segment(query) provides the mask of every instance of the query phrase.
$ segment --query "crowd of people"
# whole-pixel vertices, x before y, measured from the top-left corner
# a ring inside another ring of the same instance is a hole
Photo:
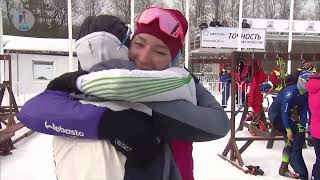
[[[251,125],[256,125],[260,130],[267,131],[266,125],[261,127],[262,119],[261,113],[265,113],[262,109],[262,100],[263,102],[262,92],[273,92],[277,94],[268,110],[268,116],[273,127],[284,136],[285,143],[282,154],[282,160],[279,169],[279,175],[295,179],[301,179],[308,180],[308,171],[302,155],[302,151],[306,140],[306,134],[311,132],[312,140],[310,144],[314,147],[316,155],[316,161],[313,167],[312,179],[319,180],[320,174],[319,134],[320,126],[319,112],[320,104],[318,101],[320,93],[320,74],[316,75],[316,71],[311,62],[304,61],[297,70],[290,75],[286,74],[286,70],[284,66],[279,66],[267,76],[258,61],[253,60],[251,64],[245,66],[242,61],[239,65],[238,72],[235,73],[238,84],[246,83],[245,88],[239,87],[245,93],[247,105],[252,108],[252,113],[248,116],[252,122]],[[228,66],[222,69],[220,79],[222,90],[222,100],[221,104],[225,108],[227,104],[230,94],[231,72]],[[277,58],[278,64],[284,63],[283,59]],[[294,172],[289,170],[289,163],[294,170]]]
[[[209,26],[208,23],[206,21],[202,22],[199,24],[199,28],[202,30],[207,28],[210,27],[229,27],[228,23],[226,19],[221,22],[216,18],[212,18],[214,19],[209,23]]]
[[[204,21],[199,24],[199,28],[202,30],[203,30],[209,27],[230,27],[228,21],[225,19],[221,21],[223,22],[220,22],[217,18],[213,18],[213,19],[208,25],[208,22]],[[241,23],[243,29],[244,28],[250,28],[251,26],[247,21],[247,19],[243,19],[242,24]]]

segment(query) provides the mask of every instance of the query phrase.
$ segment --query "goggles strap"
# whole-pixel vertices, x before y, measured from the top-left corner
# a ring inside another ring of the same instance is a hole
[[[118,49],[120,49],[127,41],[132,33],[130,29],[131,28],[128,28],[125,38],[123,39]]]

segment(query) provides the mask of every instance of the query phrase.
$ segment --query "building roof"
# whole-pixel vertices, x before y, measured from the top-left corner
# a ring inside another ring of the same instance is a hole
[[[25,51],[31,52],[35,51],[36,52],[54,52],[65,53],[69,52],[69,40],[67,39],[61,39],[45,38],[25,37],[17,36],[3,35],[3,38],[4,50],[11,51],[22,51],[27,52]]]

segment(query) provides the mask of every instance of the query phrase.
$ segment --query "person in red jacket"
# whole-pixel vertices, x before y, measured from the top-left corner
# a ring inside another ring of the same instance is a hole
[[[258,113],[260,113],[262,110],[262,105],[263,99],[261,91],[259,85],[266,81],[267,79],[267,77],[262,68],[259,59],[258,61],[257,59],[253,61],[251,65],[252,73],[252,80],[250,84],[250,90],[248,94],[248,105],[253,108],[253,112]]]
[[[259,86],[267,80],[267,76],[263,70],[260,62],[258,59],[254,59],[251,64],[251,70],[252,74],[251,81],[249,89],[248,97],[247,98],[248,106],[252,108],[253,114],[252,113],[253,119],[251,123],[253,125],[254,125],[258,126],[260,130],[267,131],[267,125],[265,121],[264,110],[262,105],[263,101],[263,98],[262,93]],[[251,132],[251,133],[255,134],[252,132]]]

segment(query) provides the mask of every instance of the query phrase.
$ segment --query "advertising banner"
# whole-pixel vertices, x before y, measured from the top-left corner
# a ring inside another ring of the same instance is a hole
[[[212,47],[237,48],[238,46],[238,29],[236,28],[213,27],[212,27],[209,27],[209,28],[202,30],[201,43],[201,47]],[[265,30],[263,29],[256,29],[250,28],[248,29],[242,29],[241,42],[241,48],[263,49],[265,49]]]

